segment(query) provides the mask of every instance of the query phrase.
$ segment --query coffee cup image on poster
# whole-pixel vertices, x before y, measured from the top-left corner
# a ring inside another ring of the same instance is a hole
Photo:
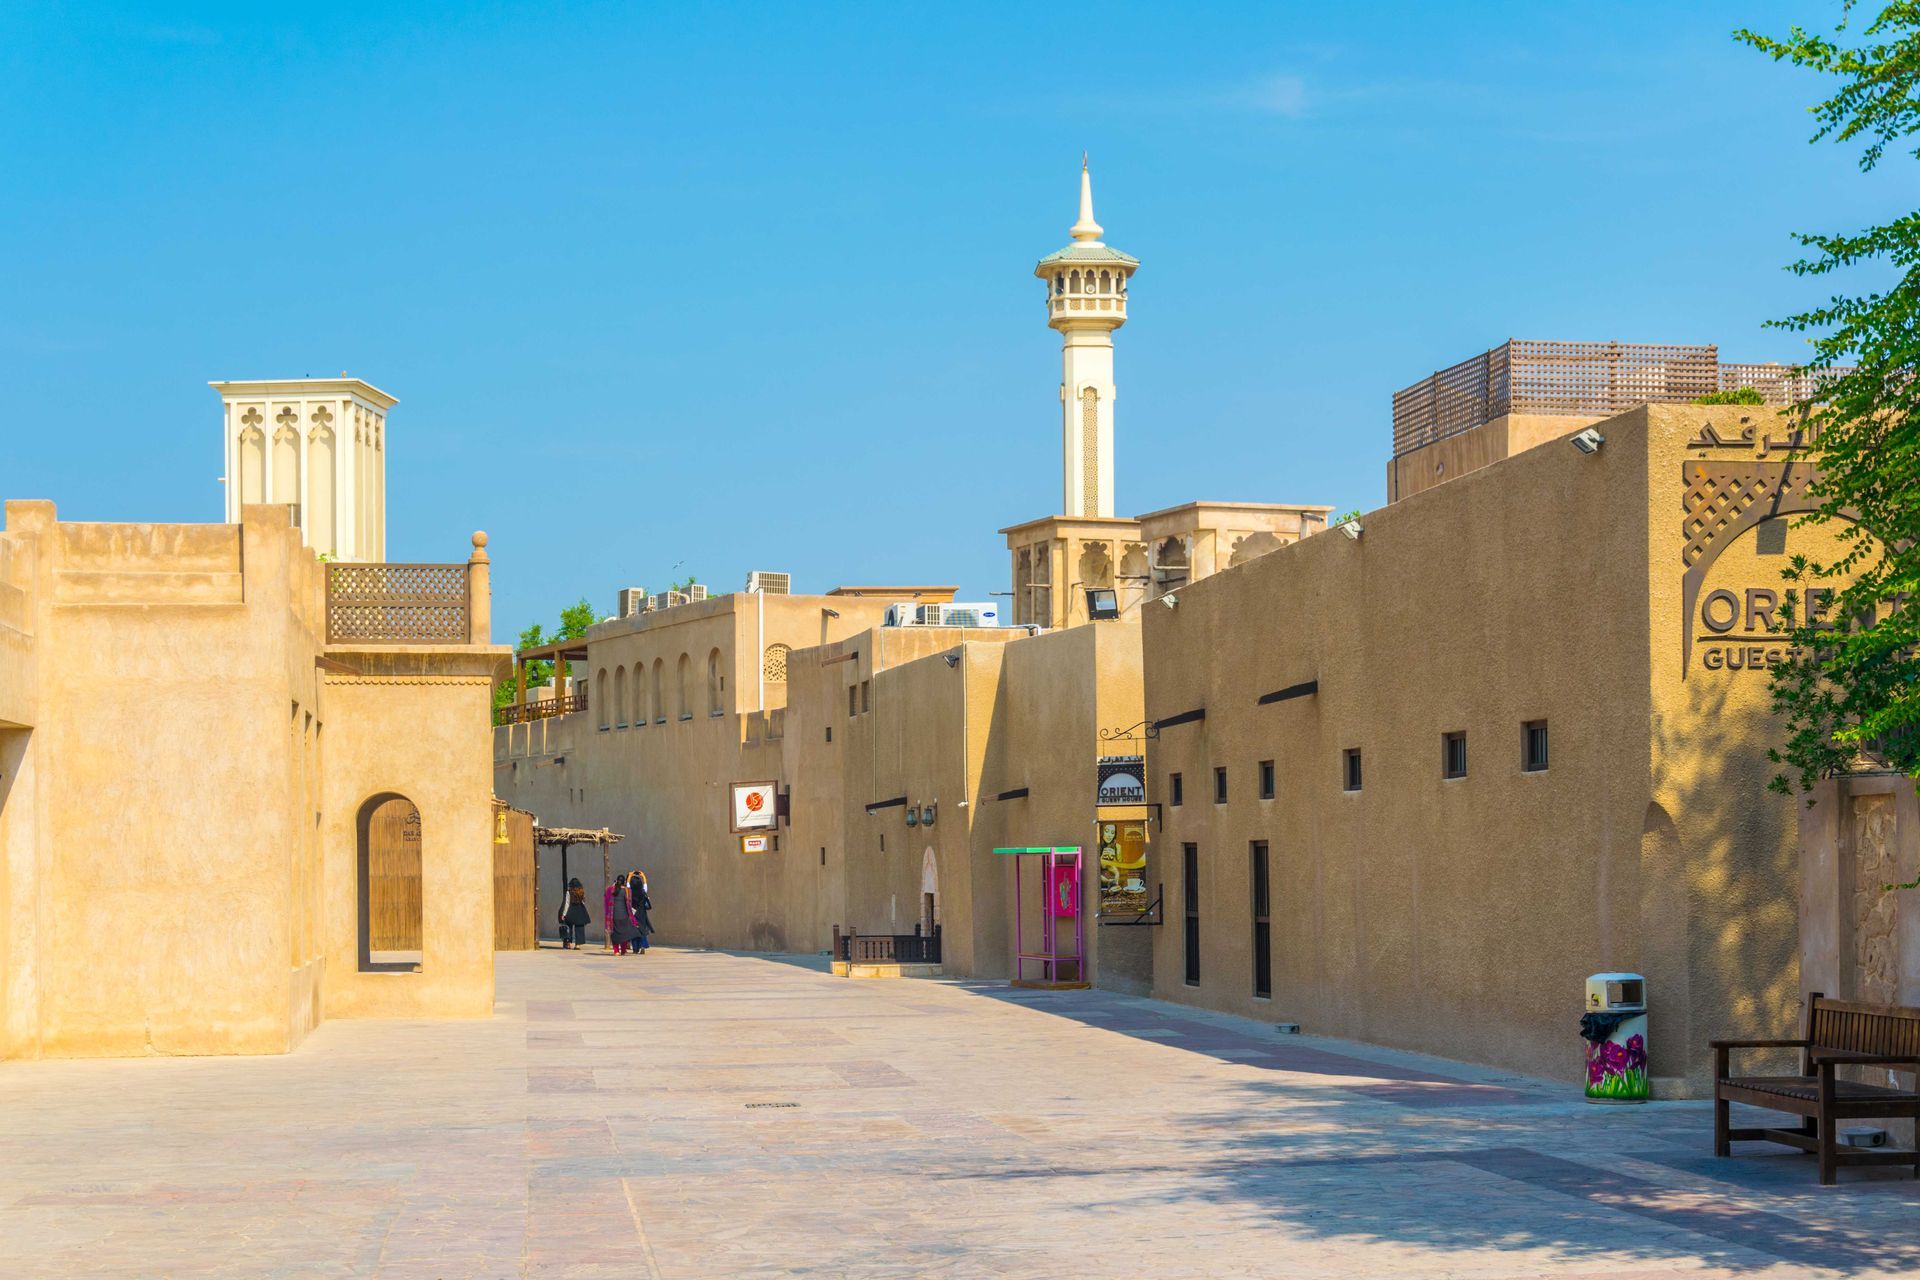
[[[1143,819],[1097,822],[1099,870],[1099,909],[1101,914],[1139,914],[1147,911],[1148,901],[1146,878],[1146,823]]]

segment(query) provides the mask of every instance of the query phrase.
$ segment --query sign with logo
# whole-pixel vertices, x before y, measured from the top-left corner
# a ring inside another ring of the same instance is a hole
[[[1098,855],[1099,915],[1143,915],[1150,905],[1146,880],[1147,827],[1145,820],[1099,821],[1096,826]]]
[[[742,854],[759,854],[769,852],[771,845],[771,837],[766,835],[743,835],[740,839]]]
[[[731,829],[735,834],[754,831],[771,831],[777,826],[777,781],[756,781],[752,782],[736,782],[731,785]]]
[[[1126,756],[1099,757],[1097,764],[1097,782],[1096,807],[1146,804],[1144,757],[1138,755]]]

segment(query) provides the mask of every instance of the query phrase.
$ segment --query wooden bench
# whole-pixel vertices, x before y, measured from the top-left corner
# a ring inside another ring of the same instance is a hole
[[[1897,1118],[1920,1119],[1920,1090],[1862,1083],[1836,1078],[1841,1065],[1920,1070],[1920,1008],[1874,1005],[1831,1000],[1812,992],[1807,1000],[1801,1039],[1711,1041],[1715,1062],[1714,1147],[1716,1156],[1729,1156],[1731,1141],[1768,1140],[1817,1155],[1820,1185],[1834,1185],[1838,1165],[1911,1165],[1920,1178],[1920,1151],[1842,1147],[1837,1144],[1837,1126],[1840,1121]],[[1731,1050],[1799,1048],[1802,1066],[1798,1076],[1732,1076],[1729,1067]],[[1736,1101],[1804,1117],[1799,1128],[1730,1128],[1730,1104]]]

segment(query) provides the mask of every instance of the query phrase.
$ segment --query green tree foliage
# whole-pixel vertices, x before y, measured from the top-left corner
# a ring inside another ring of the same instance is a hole
[[[1763,395],[1757,390],[1751,387],[1744,386],[1734,389],[1729,389],[1712,392],[1694,399],[1692,403],[1698,405],[1760,405],[1765,403]]]
[[[520,633],[514,646],[517,653],[549,643],[584,638],[588,628],[596,621],[593,606],[583,597],[577,603],[561,610],[558,627],[550,635],[536,622]],[[529,689],[548,682],[553,678],[555,664],[549,660],[527,663],[526,682]],[[496,710],[513,702],[517,691],[516,681],[508,680],[495,688],[494,705]]]
[[[1773,672],[1772,703],[1785,720],[1786,739],[1770,756],[1784,769],[1773,785],[1784,794],[1837,772],[1865,748],[1908,775],[1920,775],[1920,660],[1916,655],[1916,610],[1902,607],[1920,584],[1920,358],[1920,211],[1853,233],[1799,235],[1805,255],[1790,268],[1805,277],[1828,277],[1859,268],[1890,282],[1878,292],[1832,295],[1825,305],[1773,323],[1809,335],[1815,367],[1852,364],[1853,371],[1829,380],[1804,410],[1819,447],[1818,512],[1807,520],[1835,527],[1839,551],[1827,560],[1791,556],[1787,572],[1789,659]],[[1742,30],[1735,37],[1775,59],[1832,76],[1840,87],[1811,110],[1818,124],[1812,140],[1864,144],[1858,165],[1871,171],[1893,152],[1901,166],[1920,155],[1913,142],[1920,129],[1920,2],[1886,3],[1853,43],[1847,24],[1857,16],[1848,0],[1833,38],[1794,28],[1778,39]]]

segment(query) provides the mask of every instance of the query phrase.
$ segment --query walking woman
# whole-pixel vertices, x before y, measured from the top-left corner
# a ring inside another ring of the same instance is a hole
[[[645,954],[649,947],[649,936],[653,930],[650,918],[651,901],[644,872],[634,871],[629,878],[629,892],[635,920],[635,948],[638,954]]]
[[[560,923],[563,949],[581,949],[584,943],[586,927],[591,918],[586,902],[584,885],[577,877],[569,881],[567,896],[560,911]]]
[[[615,954],[622,955],[627,954],[637,935],[632,907],[628,892],[628,874],[622,873],[608,888],[606,898],[606,921],[608,936]]]

